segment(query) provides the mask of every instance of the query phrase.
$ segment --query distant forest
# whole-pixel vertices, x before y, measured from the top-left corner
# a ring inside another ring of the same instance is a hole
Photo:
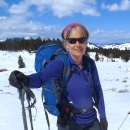
[[[46,43],[51,42],[56,42],[60,44],[61,45],[62,45],[62,41],[58,38],[57,39],[53,38],[52,40],[48,38],[49,39],[42,39],[39,37],[35,39],[32,38],[28,39],[21,38],[23,39],[13,38],[15,39],[7,39],[4,41],[0,42],[0,50],[7,51],[16,51],[14,52],[25,50],[29,52],[29,53],[34,52],[38,49],[38,47]],[[127,62],[130,60],[130,50],[126,50],[112,49],[113,48],[108,49],[104,49],[100,47],[98,48],[91,48],[87,47],[86,52],[87,55],[89,55],[88,51],[89,52],[96,52],[95,56],[95,60],[98,61],[99,59],[99,55],[103,55],[107,57],[112,59],[113,63],[114,62],[113,58],[120,58]]]

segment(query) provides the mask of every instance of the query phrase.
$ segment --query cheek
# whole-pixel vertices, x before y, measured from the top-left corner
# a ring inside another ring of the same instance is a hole
[[[82,45],[83,51],[83,53],[85,53],[87,46],[87,45],[86,43],[83,47]]]
[[[83,44],[82,49],[83,47],[86,51],[87,45],[88,44]]]

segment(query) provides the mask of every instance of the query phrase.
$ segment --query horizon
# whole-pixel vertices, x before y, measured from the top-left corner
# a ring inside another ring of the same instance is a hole
[[[130,24],[130,19],[128,19],[130,12],[130,0],[108,0],[110,1],[104,0],[77,0],[75,3],[75,0],[70,0],[66,2],[66,0],[62,0],[62,2],[57,0],[49,0],[45,1],[37,0],[14,0],[10,1],[6,0],[0,0],[0,24],[1,22],[0,31],[2,32],[0,36],[0,40],[3,40],[7,38],[16,37],[30,37],[35,38],[39,37],[44,38],[61,38],[61,33],[64,27],[70,23],[77,22],[83,24],[88,30],[90,34],[90,37],[88,41],[97,44],[121,43],[125,43],[130,42],[130,29],[129,22]]]
[[[104,47],[108,46],[108,47],[112,45],[113,46],[122,45],[126,44],[130,44],[130,42],[118,43],[117,42],[113,43],[99,43],[101,44],[97,43],[94,43],[90,41],[87,43],[90,44],[91,46],[91,44],[95,46],[96,47]],[[0,42],[3,42],[9,39],[10,40],[12,41],[13,40],[16,38],[17,39],[20,41],[23,39],[27,40],[34,39],[34,40],[38,38],[41,38],[42,41],[48,39],[52,40],[53,43],[53,39],[56,39],[54,40],[59,39],[57,38],[46,38],[46,39],[39,36],[39,37],[34,38],[32,37],[17,37],[7,38],[3,40],[0,40]],[[59,38],[61,40],[62,43],[62,39]],[[128,46],[127,46],[128,48],[130,47]]]

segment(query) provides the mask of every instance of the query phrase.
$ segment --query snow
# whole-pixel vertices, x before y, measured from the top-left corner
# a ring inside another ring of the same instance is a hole
[[[122,43],[118,44],[118,43],[107,44],[101,45],[102,44],[98,45],[92,43],[88,43],[88,47],[91,49],[98,48],[100,47],[106,49],[111,49],[109,48],[113,49],[126,50],[130,50],[130,42],[125,42],[127,43]]]
[[[111,49],[109,48],[115,49],[124,50],[128,49],[126,50],[130,50],[130,42],[126,42],[128,43],[117,44],[113,44],[115,43],[108,45],[104,45],[103,48],[108,49],[108,48]]]
[[[120,59],[119,62],[96,62],[97,67],[103,91],[106,108],[106,112],[107,118],[109,125],[108,130],[118,130],[121,124],[127,115],[127,114],[130,110],[130,62],[122,62]],[[17,89],[9,85],[8,79],[11,72],[11,71],[15,70],[19,70],[27,74],[35,73],[34,66],[35,53],[30,55],[27,51],[17,52],[12,52],[0,51],[0,69],[6,69],[9,71],[0,72],[0,130],[22,130],[24,129],[23,125],[22,114],[22,109],[20,100],[18,98],[18,94]],[[33,89],[32,91],[35,93],[37,101],[36,105],[35,105],[37,109],[37,115],[36,113],[36,109],[34,108],[32,109],[33,119],[34,119],[36,114],[36,117],[35,121],[33,121],[34,129],[35,130],[48,130],[48,126],[47,125],[41,98],[41,89]],[[56,121],[56,117],[49,114],[49,118],[51,127],[51,130],[57,130]],[[129,114],[124,123],[120,129],[121,130],[130,130],[130,116]],[[18,59],[19,55],[21,55],[26,65],[26,68],[20,69],[18,69]],[[31,130],[28,115],[28,111],[26,111],[28,122],[28,124],[29,130]],[[91,53],[90,57],[94,58],[94,54]],[[121,91],[125,91],[123,90],[127,90],[126,92],[122,93],[118,92]],[[25,106],[27,106],[26,100],[25,102]]]
[[[95,48],[99,48],[99,47],[92,43],[88,43],[87,46],[91,49]]]

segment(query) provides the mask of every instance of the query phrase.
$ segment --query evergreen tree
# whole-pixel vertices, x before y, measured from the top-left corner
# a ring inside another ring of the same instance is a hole
[[[19,69],[20,68],[25,68],[25,63],[23,61],[23,57],[22,59],[21,55],[19,55],[18,60]]]
[[[113,57],[114,57],[113,53],[111,53],[110,52],[109,57],[111,60],[112,61],[113,61]]]
[[[101,58],[99,58],[99,54],[97,52],[95,55],[95,61],[97,61]]]
[[[86,54],[89,58],[90,57],[89,52],[89,48],[87,47],[85,52],[85,56]]]
[[[123,58],[125,62],[128,62],[130,58],[129,55],[130,54],[125,54],[122,56],[122,60]]]

